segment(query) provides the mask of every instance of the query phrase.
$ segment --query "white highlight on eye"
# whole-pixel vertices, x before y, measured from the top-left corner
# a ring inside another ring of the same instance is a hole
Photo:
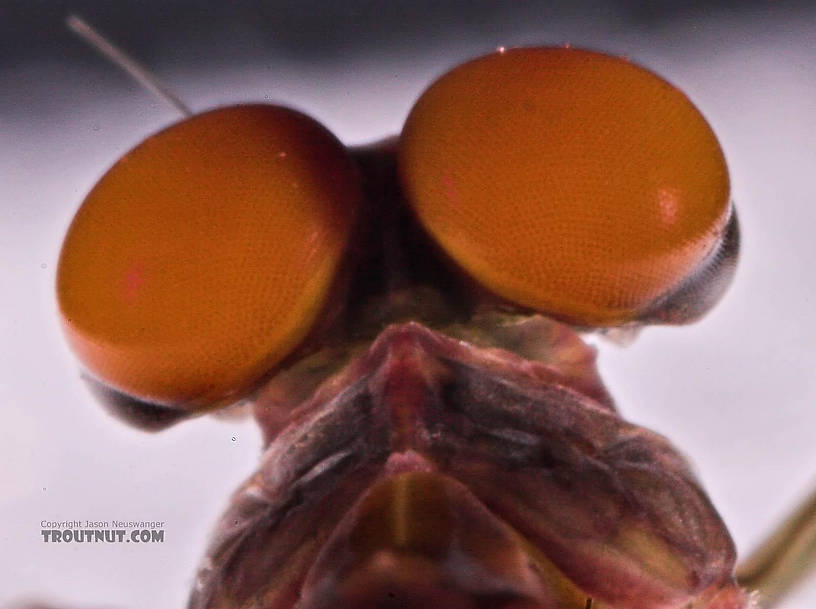
[[[676,188],[667,187],[663,187],[658,190],[657,194],[659,207],[659,211],[661,219],[665,224],[670,225],[674,224],[678,220],[679,210],[679,193]]]

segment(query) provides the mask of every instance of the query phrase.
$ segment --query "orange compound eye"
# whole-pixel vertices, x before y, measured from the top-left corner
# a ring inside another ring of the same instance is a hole
[[[524,48],[491,54],[459,66],[436,81],[419,99],[407,120],[400,143],[400,171],[406,195],[425,227],[458,264],[485,286],[507,300],[585,325],[616,325],[635,319],[638,313],[688,279],[720,242],[730,216],[729,180],[723,153],[709,125],[683,93],[652,73],[623,59],[588,51],[560,48]]]
[[[59,306],[68,341],[90,372],[109,385],[140,399],[194,410],[238,397],[304,340],[325,303],[350,235],[361,193],[357,169],[343,147],[324,127],[299,112],[272,106],[238,106],[214,110],[185,120],[145,140],[113,166],[87,197],[73,221],[62,248],[57,284]]]

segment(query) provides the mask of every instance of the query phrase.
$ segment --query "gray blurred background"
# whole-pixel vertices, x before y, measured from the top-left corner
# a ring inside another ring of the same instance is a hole
[[[485,2],[318,2],[310,0],[211,2],[0,1],[0,413],[0,605],[34,597],[77,608],[176,609],[183,607],[212,525],[233,490],[255,467],[261,441],[250,421],[203,418],[152,436],[129,429],[105,415],[93,402],[60,335],[53,298],[54,273],[62,234],[85,193],[118,157],[150,133],[179,118],[65,30],[63,20],[69,12],[81,15],[145,62],[195,110],[236,102],[269,100],[295,106],[315,116],[348,143],[359,143],[397,132],[414,99],[432,78],[463,60],[503,45],[570,43],[627,55],[661,74],[686,91],[711,122],[725,149],[745,237],[740,270],[727,298],[706,320],[685,329],[649,329],[628,349],[599,341],[601,370],[626,417],[669,435],[692,459],[743,553],[749,550],[781,516],[816,483],[816,237],[816,9],[812,3],[748,2]],[[164,544],[44,544],[40,536],[40,520],[165,520]],[[810,581],[785,603],[787,609],[816,607],[816,581]]]

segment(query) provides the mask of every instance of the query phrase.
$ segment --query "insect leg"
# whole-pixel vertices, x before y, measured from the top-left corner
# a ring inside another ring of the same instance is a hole
[[[747,590],[759,592],[759,605],[764,609],[776,607],[782,598],[816,569],[816,491],[814,491],[759,547],[737,567],[737,577],[739,584]]]

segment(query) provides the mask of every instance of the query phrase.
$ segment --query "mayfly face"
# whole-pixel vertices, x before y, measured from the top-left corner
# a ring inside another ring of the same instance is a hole
[[[66,236],[57,277],[60,308],[67,338],[113,410],[143,427],[157,428],[243,398],[250,399],[268,443],[259,470],[240,488],[218,526],[191,598],[191,608],[335,609],[428,607],[518,609],[744,609],[750,601],[734,581],[734,548],[726,529],[684,460],[664,438],[622,420],[597,375],[593,352],[574,330],[636,328],[649,323],[684,323],[699,317],[719,299],[733,275],[739,236],[723,154],[707,123],[687,98],[667,82],[626,60],[575,49],[531,48],[496,52],[459,66],[435,82],[416,103],[399,138],[349,152],[325,128],[298,112],[274,106],[235,106],[199,114],[150,137],[120,160],[88,195]]]

